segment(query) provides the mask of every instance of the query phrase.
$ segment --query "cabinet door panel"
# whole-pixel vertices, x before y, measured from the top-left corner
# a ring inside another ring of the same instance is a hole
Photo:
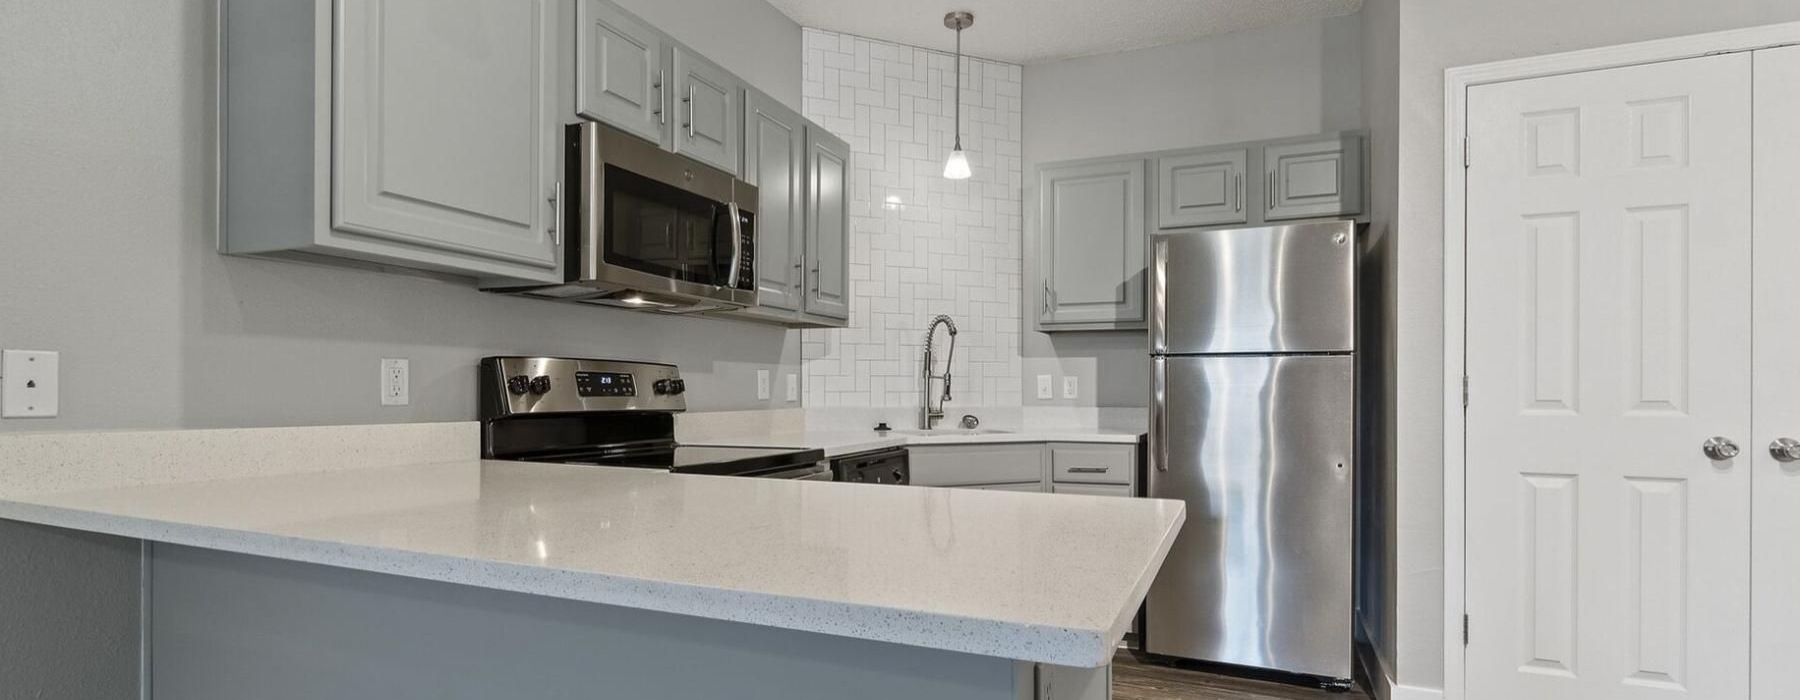
[[[1157,160],[1157,228],[1170,228],[1244,223],[1248,220],[1244,199],[1244,177],[1248,160],[1248,149],[1239,149],[1165,157]]]
[[[804,251],[806,128],[800,116],[766,95],[751,90],[746,92],[745,129],[745,179],[758,187],[759,197],[756,246],[759,306],[791,311],[799,309]]]
[[[1039,314],[1041,324],[1139,322],[1144,320],[1145,228],[1144,224],[1145,162],[1139,159],[1116,162],[1047,168],[1040,172],[1039,244],[1044,298]]]
[[[806,130],[808,194],[806,228],[806,257],[811,265],[807,271],[805,307],[806,313],[837,319],[850,319],[850,292],[848,274],[850,235],[849,210],[849,184],[851,156],[848,144],[818,127],[809,124]]]
[[[676,96],[681,106],[674,136],[675,151],[735,175],[740,173],[739,159],[741,155],[740,137],[742,124],[740,104],[742,87],[730,73],[683,47],[677,46],[673,49]]]
[[[1356,135],[1343,135],[1308,141],[1270,145],[1264,148],[1266,220],[1283,220],[1360,214],[1362,207],[1362,139]]]
[[[580,0],[578,21],[578,108],[582,116],[605,122],[649,140],[668,146],[664,57],[665,43],[657,31],[604,0]]]
[[[550,268],[557,262],[552,235],[558,145],[557,112],[557,14],[554,0],[496,3],[475,0],[339,0],[340,33],[334,65],[333,226],[339,229],[422,246]]]

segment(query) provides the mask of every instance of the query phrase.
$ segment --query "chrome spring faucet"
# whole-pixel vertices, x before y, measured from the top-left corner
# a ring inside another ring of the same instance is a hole
[[[931,430],[944,415],[943,403],[952,399],[951,389],[952,383],[951,365],[954,357],[955,339],[958,332],[955,322],[947,315],[938,315],[929,324],[925,335],[922,372],[920,430]],[[934,364],[934,336],[939,325],[945,325],[949,335],[949,346],[945,355],[943,375],[934,375],[932,369]],[[936,379],[942,379],[942,391],[934,409],[932,402],[933,383]]]

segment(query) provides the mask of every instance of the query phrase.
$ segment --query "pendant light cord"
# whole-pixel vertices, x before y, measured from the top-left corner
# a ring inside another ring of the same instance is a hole
[[[955,72],[955,121],[954,125],[955,143],[954,150],[961,151],[960,132],[960,104],[961,82],[961,36],[962,30],[960,26],[956,31],[956,54],[953,68]]]

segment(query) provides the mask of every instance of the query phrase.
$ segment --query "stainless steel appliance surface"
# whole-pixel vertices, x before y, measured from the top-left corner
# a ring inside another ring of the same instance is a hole
[[[485,287],[489,291],[566,301],[672,313],[685,313],[739,308],[756,305],[755,264],[757,188],[730,175],[606,125],[587,121],[565,126],[564,179],[557,199],[558,239],[563,244],[565,284]]]
[[[1342,221],[1261,228],[1157,234],[1152,241],[1150,345],[1153,369],[1147,495],[1186,501],[1190,514],[1146,600],[1143,647],[1149,653],[1314,676],[1328,685],[1345,685],[1351,676],[1354,500],[1356,222]]]
[[[832,460],[832,470],[837,481],[844,482],[905,485],[910,483],[909,452],[904,448],[894,448],[843,456]]]
[[[832,473],[819,449],[681,446],[674,440],[674,415],[686,409],[686,385],[675,365],[626,361],[536,357],[488,357],[478,366],[483,458],[614,467],[658,469],[677,473],[815,480],[832,480]]]

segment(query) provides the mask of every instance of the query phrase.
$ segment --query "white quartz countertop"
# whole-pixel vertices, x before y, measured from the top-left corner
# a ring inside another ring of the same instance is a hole
[[[1127,628],[1185,517],[1182,503],[1171,501],[683,475],[637,470],[466,460],[437,463],[214,479],[0,496],[0,517],[107,534],[504,590],[1081,668],[1105,665]],[[921,439],[806,433],[762,443],[862,450]],[[1067,436],[1018,433],[1015,439],[1066,440]]]
[[[683,443],[707,446],[774,447],[812,448],[822,449],[829,458],[896,447],[920,445],[1032,443],[1064,442],[1136,444],[1144,434],[1144,430],[1079,427],[1075,428],[1033,428],[975,431],[947,428],[939,428],[929,432],[898,429],[884,432],[869,430],[813,430],[748,434],[741,436],[714,436]]]

